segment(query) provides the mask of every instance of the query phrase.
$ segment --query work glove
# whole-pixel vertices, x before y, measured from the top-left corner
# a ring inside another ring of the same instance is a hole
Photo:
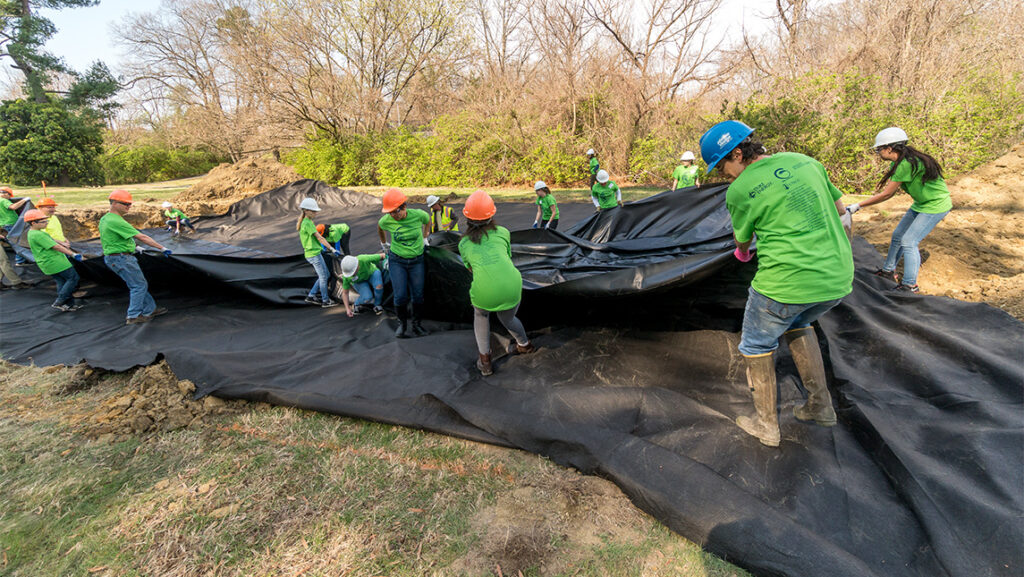
[[[168,257],[172,255],[172,250],[168,249],[165,249],[162,251],[164,255]]]
[[[738,246],[733,253],[736,258],[740,261],[746,263],[744,262],[748,262],[752,259],[752,255],[749,251],[741,251]]]
[[[430,246],[430,242],[429,237],[425,237],[424,240],[424,246]]]
[[[855,204],[848,205],[846,208],[846,212],[851,215],[855,213],[861,208],[859,203],[855,203]]]
[[[852,213],[848,208],[846,212],[840,218],[843,228],[847,230],[852,230]]]
[[[385,254],[388,253],[390,247],[390,243],[385,242],[381,242],[380,245],[382,250]]]
[[[78,262],[82,262],[83,260],[83,256],[80,254],[74,254],[73,257],[74,260]]]
[[[551,220],[550,220],[545,224],[544,229],[547,230],[549,229],[551,224]]]
[[[533,229],[537,229],[539,225],[539,221],[535,220],[532,226]]]

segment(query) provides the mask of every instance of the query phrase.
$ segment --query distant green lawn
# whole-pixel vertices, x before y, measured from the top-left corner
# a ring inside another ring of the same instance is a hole
[[[190,178],[161,182],[130,185],[114,185],[99,187],[46,187],[46,196],[52,196],[59,204],[69,206],[86,206],[103,203],[111,191],[121,189],[131,192],[136,199],[142,201],[153,199],[159,201],[170,199],[198,182],[201,177]],[[15,197],[30,196],[34,202],[43,197],[43,187],[12,187],[15,192]]]

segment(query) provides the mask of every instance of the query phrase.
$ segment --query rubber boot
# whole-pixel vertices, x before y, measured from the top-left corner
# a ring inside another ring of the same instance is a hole
[[[412,318],[411,327],[413,335],[417,337],[421,337],[429,335],[429,331],[422,326],[421,321],[421,316],[423,305],[421,302],[420,304],[412,303]]]
[[[476,365],[482,376],[489,376],[493,374],[491,362],[491,353],[485,354],[478,354],[478,360]]]
[[[830,427],[835,425],[837,421],[830,394],[828,390],[824,365],[816,335],[812,326],[787,332],[785,336],[802,382],[808,393],[808,398],[805,404],[794,407],[793,413],[796,418],[802,421],[813,421],[822,426]]]
[[[780,443],[780,433],[777,414],[777,394],[775,368],[773,353],[755,356],[744,356],[747,365],[746,372],[747,379],[752,395],[757,418],[741,416],[736,419],[737,425],[747,433],[759,439],[762,444],[772,447],[778,447]]]
[[[409,338],[411,335],[408,330],[408,311],[406,305],[396,305],[396,313],[398,317],[398,326],[395,333],[396,338]]]

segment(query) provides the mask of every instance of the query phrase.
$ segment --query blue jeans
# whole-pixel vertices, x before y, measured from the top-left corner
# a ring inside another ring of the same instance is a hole
[[[105,255],[104,260],[105,264],[126,283],[130,292],[130,298],[129,307],[126,315],[128,319],[152,315],[156,308],[155,301],[148,292],[148,284],[134,255]]]
[[[190,219],[186,218],[180,220],[181,224],[185,226],[194,231],[197,229],[191,224]],[[177,220],[167,220],[166,223],[167,227],[172,229],[177,227]]]
[[[392,285],[394,293],[394,303],[396,307],[403,307],[411,301],[414,305],[422,304],[424,300],[425,274],[425,259],[423,254],[410,259],[401,257],[389,251],[388,259]]]
[[[322,301],[327,302],[329,299],[328,289],[329,291],[329,282],[330,276],[326,262],[321,254],[305,258],[314,268],[318,278],[308,294],[309,297],[315,297],[318,292]]]
[[[15,257],[14,264],[23,264],[27,262],[25,258],[19,253],[13,241],[10,240],[8,241],[12,248],[14,252]],[[8,225],[3,227],[6,232],[10,233],[14,226],[15,225]],[[25,224],[26,228],[27,228],[27,223]]]
[[[368,281],[354,282],[352,286],[360,296],[352,305],[357,306],[368,303],[372,300],[375,306],[381,306],[383,298],[383,287],[384,281],[382,272],[376,268]]]
[[[922,213],[909,209],[894,230],[883,269],[887,271],[894,271],[901,257],[904,263],[902,284],[912,286],[917,285],[917,278],[921,262],[918,245],[950,211],[934,214]]]
[[[57,297],[53,304],[57,306],[65,304],[74,305],[74,300],[72,294],[78,285],[80,277],[74,267],[72,267],[50,276],[56,281],[57,287]]]
[[[740,343],[738,349],[745,356],[756,356],[770,353],[777,349],[779,338],[788,331],[807,327],[814,321],[841,302],[842,299],[813,303],[799,304],[787,304],[781,303],[759,293],[751,287],[748,292],[748,299],[745,309]]]

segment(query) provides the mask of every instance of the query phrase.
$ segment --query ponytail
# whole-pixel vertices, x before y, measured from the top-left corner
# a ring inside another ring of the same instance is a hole
[[[924,171],[921,178],[922,184],[934,180],[943,176],[941,167],[937,160],[931,156],[904,143],[897,143],[889,147],[899,155],[878,183],[876,190],[881,190],[889,181],[894,174],[901,162],[905,160],[910,163],[912,170],[917,170],[919,163],[924,165]]]
[[[483,221],[467,219],[467,229],[464,235],[472,242],[476,244],[480,243],[484,235],[490,231],[494,230],[498,227],[491,218]]]

